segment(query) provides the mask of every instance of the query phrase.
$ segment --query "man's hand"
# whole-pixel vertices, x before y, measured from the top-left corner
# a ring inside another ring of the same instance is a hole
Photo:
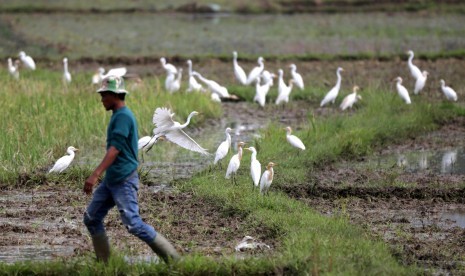
[[[87,194],[91,194],[93,190],[93,186],[97,183],[98,179],[98,177],[97,177],[93,175],[89,176],[85,182],[85,183],[83,191]]]

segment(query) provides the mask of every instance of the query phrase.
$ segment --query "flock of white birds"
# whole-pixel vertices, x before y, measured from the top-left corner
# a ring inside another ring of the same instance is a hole
[[[155,110],[152,121],[155,127],[152,136],[144,136],[139,139],[138,148],[144,152],[149,151],[158,140],[167,140],[188,150],[200,153],[205,155],[209,155],[208,151],[202,147],[182,130],[189,125],[193,116],[200,114],[196,110],[190,113],[185,123],[181,124],[173,120],[174,113],[169,109],[162,107]],[[251,151],[250,173],[254,189],[259,186],[261,194],[266,194],[273,180],[275,163],[269,161],[262,175],[261,165],[257,158],[257,150],[253,147],[244,148],[245,142],[239,142],[237,152],[231,157],[226,171],[225,178],[230,179],[236,184],[236,174],[239,168],[244,149]],[[233,51],[233,65],[234,75],[239,83],[246,86],[255,84],[255,95],[253,101],[263,107],[266,102],[266,97],[271,87],[274,83],[275,74],[265,69],[264,58],[260,56],[257,61],[258,65],[247,74],[237,61],[238,53]],[[226,87],[213,80],[209,79],[192,69],[192,61],[187,59],[188,71],[188,87],[185,92],[209,92],[213,101],[220,102],[225,99],[234,98],[228,91]],[[289,65],[291,78],[286,85],[283,76],[283,69],[278,69],[278,96],[275,101],[276,105],[289,102],[289,97],[294,85],[300,89],[304,89],[303,77],[297,72],[297,67],[294,63]],[[165,90],[170,93],[174,93],[180,90],[183,70],[169,63],[162,57],[159,61],[166,73],[165,83]],[[429,72],[420,70],[417,66],[413,64],[414,52],[410,50],[406,53],[410,56],[407,63],[411,74],[415,81],[414,94],[418,94],[425,86]],[[35,61],[23,51],[18,54],[19,60],[8,59],[8,70],[13,78],[19,79],[19,67],[20,63],[29,70],[36,70]],[[337,80],[335,85],[326,94],[320,104],[320,108],[330,103],[334,104],[339,93],[341,86],[343,68],[338,67],[336,71]],[[221,142],[216,151],[213,163],[218,165],[226,157],[231,147],[231,128],[226,128],[225,132],[226,138]],[[66,155],[57,160],[50,172],[62,172],[70,165],[74,158],[76,148],[69,147]],[[105,73],[105,69],[100,67],[92,78],[92,84],[98,85],[104,77],[111,75],[125,76],[127,72],[126,67],[114,68]],[[339,106],[342,111],[352,107],[357,101],[363,98],[357,94],[359,87],[355,85],[352,93],[346,96]],[[402,77],[395,78],[397,93],[406,104],[411,104],[411,100],[407,89],[402,84]],[[286,127],[286,138],[289,144],[298,149],[305,150],[305,146],[299,138],[291,134],[291,127]],[[451,101],[457,101],[457,94],[452,88],[445,85],[445,80],[440,80],[441,89],[447,99]],[[63,84],[71,83],[72,78],[68,68],[68,59],[63,57]]]

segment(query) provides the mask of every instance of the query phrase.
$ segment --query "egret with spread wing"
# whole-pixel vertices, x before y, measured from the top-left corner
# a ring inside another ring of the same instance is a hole
[[[58,159],[54,165],[49,171],[48,173],[56,172],[59,173],[63,172],[66,168],[67,169],[73,160],[75,156],[75,151],[78,151],[78,149],[77,149],[72,146],[71,146],[67,148],[67,151],[68,155],[66,155]]]
[[[153,123],[156,127],[153,131],[154,135],[165,136],[166,139],[186,149],[206,155],[209,154],[206,149],[202,147],[189,136],[181,129],[185,128],[189,124],[192,117],[199,114],[197,111],[191,112],[188,117],[186,122],[182,124],[173,120],[174,113],[171,113],[170,109],[164,107],[155,109],[153,117]]]

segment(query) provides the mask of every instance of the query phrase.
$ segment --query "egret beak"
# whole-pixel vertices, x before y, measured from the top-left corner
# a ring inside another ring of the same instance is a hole
[[[79,151],[79,149],[75,148],[74,152],[75,151]]]

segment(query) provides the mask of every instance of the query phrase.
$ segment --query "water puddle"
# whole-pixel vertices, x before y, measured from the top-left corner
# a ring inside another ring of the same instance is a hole
[[[446,212],[442,213],[441,217],[445,220],[450,221],[454,226],[459,227],[463,229],[465,229],[465,209],[462,209],[458,210],[453,210]]]
[[[10,263],[18,261],[41,261],[50,260],[54,259],[59,256],[72,256],[74,253],[74,247],[70,246],[62,246],[58,245],[50,247],[51,246],[26,245],[28,246],[0,246],[0,260],[4,262]]]

